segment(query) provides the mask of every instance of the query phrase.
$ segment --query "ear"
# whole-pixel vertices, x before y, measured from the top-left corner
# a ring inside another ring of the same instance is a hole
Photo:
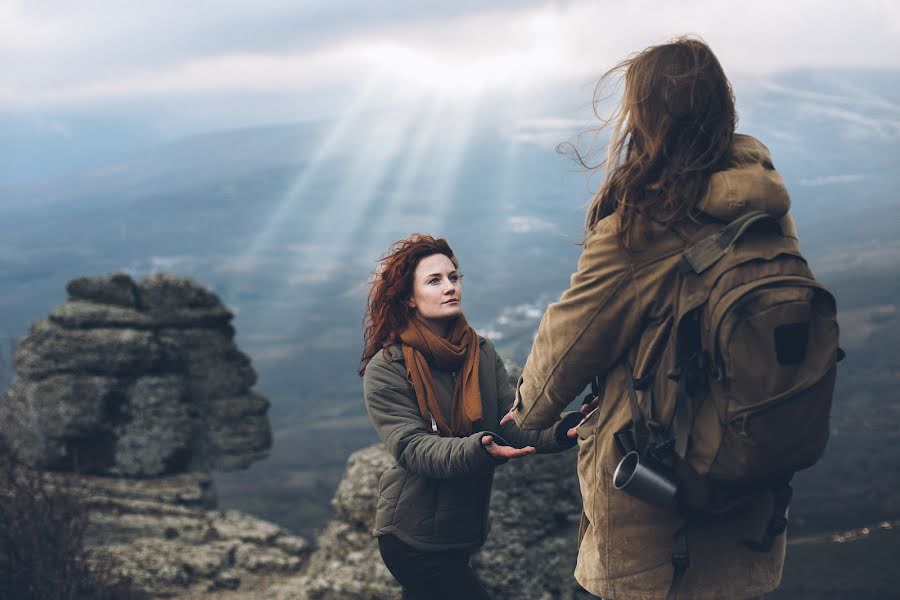
[[[407,306],[411,309],[416,309],[416,305],[415,301],[413,297],[409,297],[405,302]]]

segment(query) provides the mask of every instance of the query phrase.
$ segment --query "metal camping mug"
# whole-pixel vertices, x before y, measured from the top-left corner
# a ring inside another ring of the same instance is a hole
[[[676,502],[677,482],[660,467],[656,465],[642,463],[638,452],[630,451],[622,459],[616,467],[613,478],[614,487],[640,500],[661,508],[674,507]]]

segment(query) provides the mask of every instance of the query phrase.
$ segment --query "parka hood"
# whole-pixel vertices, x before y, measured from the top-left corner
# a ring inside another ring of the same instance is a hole
[[[732,149],[732,159],[728,169],[713,174],[710,178],[707,194],[698,204],[699,210],[718,219],[730,220],[752,210],[762,210],[777,217],[786,215],[790,207],[790,198],[782,177],[774,168],[768,148],[758,140],[748,135],[735,134]]]

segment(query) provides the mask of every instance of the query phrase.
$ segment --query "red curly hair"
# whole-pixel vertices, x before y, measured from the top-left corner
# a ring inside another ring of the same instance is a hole
[[[437,254],[446,255],[452,262],[454,267],[458,267],[458,262],[446,240],[422,234],[413,234],[407,238],[393,243],[386,254],[379,259],[379,266],[373,273],[363,322],[364,330],[364,348],[358,373],[362,376],[368,363],[376,353],[399,341],[400,332],[404,329],[413,310],[407,303],[413,292],[414,274],[417,265],[424,258]]]

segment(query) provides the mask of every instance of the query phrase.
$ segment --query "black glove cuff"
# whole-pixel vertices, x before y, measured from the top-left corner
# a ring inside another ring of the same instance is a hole
[[[567,434],[568,430],[578,425],[584,416],[581,412],[570,412],[565,415],[556,426],[555,437],[558,444],[564,447],[569,447],[574,446],[577,442],[577,438],[569,438]]]

